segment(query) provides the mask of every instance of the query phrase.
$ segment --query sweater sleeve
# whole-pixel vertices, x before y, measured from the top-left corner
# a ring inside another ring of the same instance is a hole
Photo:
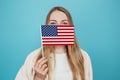
[[[88,53],[82,50],[82,51],[84,58],[84,63],[85,75],[85,80],[93,80],[93,76],[92,67],[91,61],[89,56]]]
[[[38,55],[40,50],[38,49],[34,51],[28,55],[24,63],[20,69],[19,70],[16,76],[15,80],[33,80],[34,78],[34,69],[33,71],[35,61]]]

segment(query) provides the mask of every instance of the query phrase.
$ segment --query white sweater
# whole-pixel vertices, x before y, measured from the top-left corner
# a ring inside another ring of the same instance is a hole
[[[67,60],[67,55],[64,53],[57,53],[55,54],[56,58],[55,60],[56,60],[55,68],[53,74],[53,79],[56,80],[72,80],[72,72],[71,72],[69,64]]]
[[[72,80],[72,73],[70,69],[69,65],[67,61],[67,57],[65,53],[56,53],[56,63],[55,68],[53,72],[53,80]],[[34,70],[33,70],[36,59],[39,54],[40,48],[36,50],[29,54],[25,62],[21,68],[20,69],[17,75],[16,76],[15,80],[34,80],[34,74],[35,74]],[[85,63],[84,61],[85,76],[85,80],[93,80],[93,76],[92,69],[91,61],[89,56],[85,51],[81,50],[83,54],[84,59]],[[46,80],[48,80],[48,77],[46,77]],[[80,80],[79,78],[78,80]]]

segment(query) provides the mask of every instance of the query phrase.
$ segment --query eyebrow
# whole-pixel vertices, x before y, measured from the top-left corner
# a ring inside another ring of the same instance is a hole
[[[65,20],[61,20],[64,21],[68,21],[66,18]]]
[[[64,21],[69,21],[67,19],[63,19],[65,20],[61,20]],[[58,22],[56,20],[48,20],[51,21],[55,21]]]
[[[48,21],[53,21],[58,22],[55,20],[50,20]]]

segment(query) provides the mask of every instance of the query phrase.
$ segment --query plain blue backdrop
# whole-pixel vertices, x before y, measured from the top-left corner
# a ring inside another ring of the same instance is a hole
[[[45,19],[47,14],[52,7],[57,6],[62,6],[69,10],[73,18],[75,29],[77,36],[77,38],[82,49],[86,50],[90,56],[91,58],[93,69],[94,76],[94,80],[120,80],[120,50],[120,0],[0,0],[0,80],[14,80],[15,77],[18,71],[24,62],[28,54],[32,51],[40,47],[41,45],[40,37],[40,33],[39,29],[40,25],[45,23]]]

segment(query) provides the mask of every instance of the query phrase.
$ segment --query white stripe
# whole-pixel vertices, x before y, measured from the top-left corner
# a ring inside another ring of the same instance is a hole
[[[74,27],[57,27],[57,29],[74,29]]]
[[[74,35],[74,33],[58,33],[58,35]]]
[[[58,32],[74,32],[74,30],[58,30]]]

